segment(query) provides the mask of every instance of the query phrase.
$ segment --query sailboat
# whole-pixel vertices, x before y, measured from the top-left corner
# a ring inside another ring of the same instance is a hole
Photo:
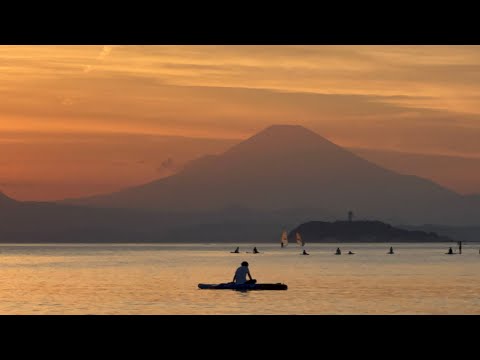
[[[300,234],[300,233],[297,232],[296,235],[296,240],[297,244],[302,246],[302,248],[305,244],[305,242],[302,238]]]
[[[286,230],[283,230],[281,238],[281,246],[282,248],[287,246],[288,244],[288,238]]]
[[[304,255],[309,255],[306,251],[304,247],[305,243],[305,242],[302,238],[299,232],[296,232],[296,241],[298,245],[302,246],[303,253],[301,254]]]

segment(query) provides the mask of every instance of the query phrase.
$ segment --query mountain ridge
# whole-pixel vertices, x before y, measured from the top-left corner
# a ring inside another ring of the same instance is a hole
[[[420,224],[425,223],[473,222],[480,209],[473,209],[462,196],[429,180],[415,176],[399,174],[360,157],[300,125],[272,125],[218,155],[205,156],[192,161],[179,172],[168,177],[113,193],[67,201],[72,204],[99,207],[113,207],[173,211],[200,211],[220,209],[234,204],[263,211],[292,207],[307,208],[320,206],[333,209],[339,214],[351,209],[368,217],[374,217],[391,222]]]

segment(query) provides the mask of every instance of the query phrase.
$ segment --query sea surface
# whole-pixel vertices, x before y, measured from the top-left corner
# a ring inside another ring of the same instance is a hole
[[[0,244],[0,314],[480,314],[480,243],[465,243],[462,255],[444,255],[450,244],[307,244],[306,248],[310,255],[302,257],[300,247],[292,244],[282,250],[278,244],[240,244],[240,254],[230,254],[238,244],[56,244],[28,245]],[[231,281],[236,269],[244,259],[249,262],[252,276],[262,283],[284,283],[288,285],[288,291],[262,291],[200,290],[197,283],[218,283]],[[260,250],[260,254],[245,253],[255,246]],[[342,256],[333,255],[337,246],[342,249]],[[391,245],[395,251],[394,255],[385,254]],[[356,255],[345,255],[350,249]]]

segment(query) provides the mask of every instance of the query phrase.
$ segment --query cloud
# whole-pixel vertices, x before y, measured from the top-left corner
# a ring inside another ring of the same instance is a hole
[[[74,103],[73,99],[69,97],[65,97],[67,98],[63,98],[61,102],[62,105],[69,106],[73,105]]]
[[[98,63],[98,61],[102,61],[110,55],[112,51],[115,46],[103,46],[101,50],[96,59]],[[83,71],[85,73],[90,73],[93,69],[94,71],[94,66],[90,64],[84,66]]]
[[[103,46],[103,47],[97,59],[99,60],[103,60],[104,59],[112,52],[113,48],[113,46]]]
[[[172,158],[169,157],[169,158],[165,160],[161,163],[161,167],[166,168],[164,169],[174,170],[175,168],[174,162]]]
[[[159,173],[163,174],[168,173],[174,173],[178,171],[180,169],[179,168],[171,157],[170,157],[165,160],[161,162],[160,166],[156,169]]]

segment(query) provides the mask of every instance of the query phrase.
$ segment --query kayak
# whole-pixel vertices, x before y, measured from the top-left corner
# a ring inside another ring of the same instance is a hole
[[[221,289],[242,290],[287,290],[287,285],[280,283],[248,284],[220,283],[222,284],[198,284],[199,289]]]

